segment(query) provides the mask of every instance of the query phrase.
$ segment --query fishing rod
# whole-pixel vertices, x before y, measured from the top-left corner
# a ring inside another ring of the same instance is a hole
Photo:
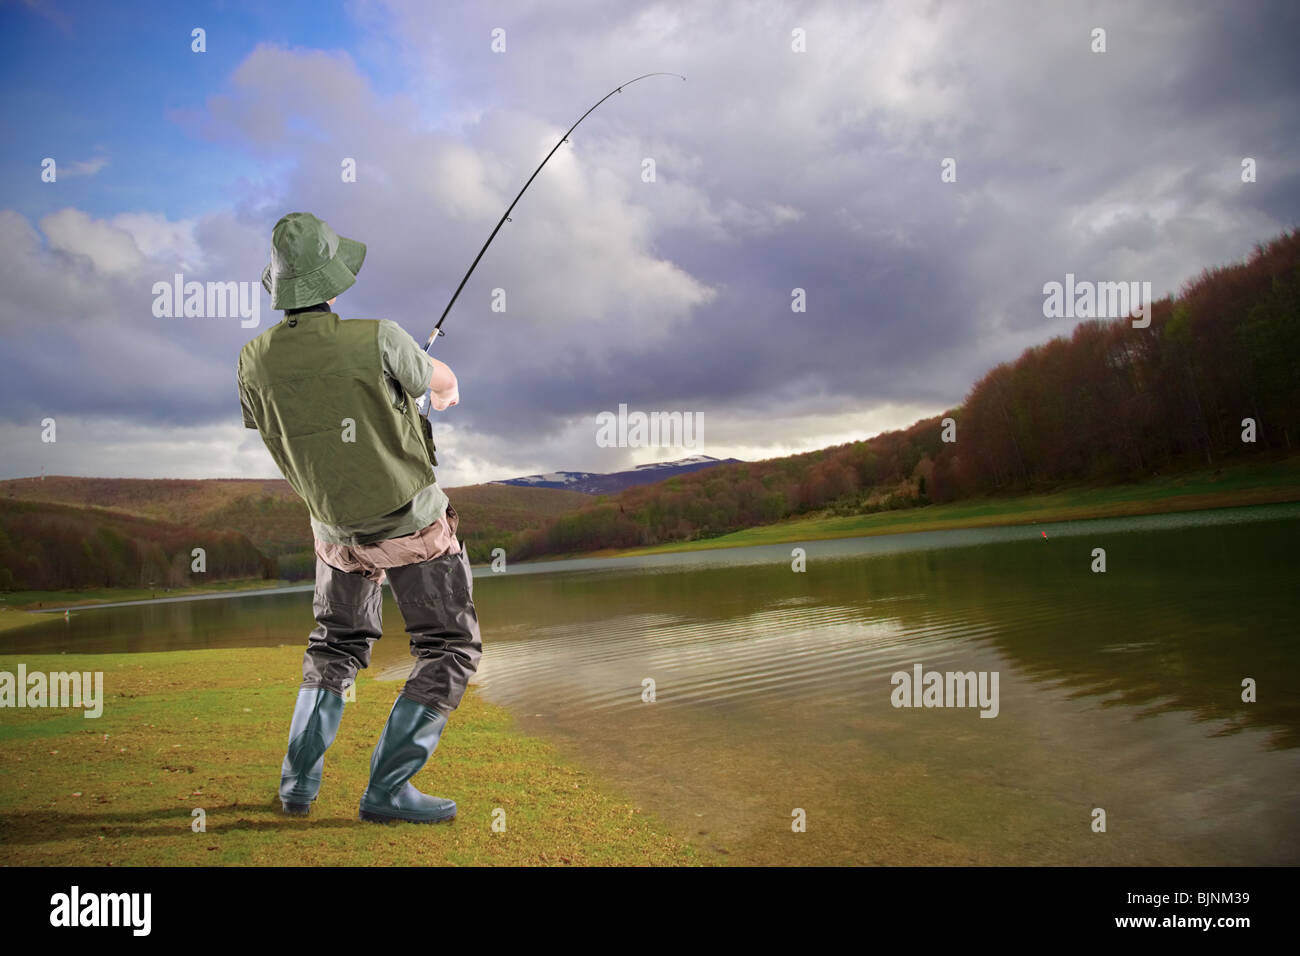
[[[583,120],[614,94],[622,92],[623,88],[643,79],[655,76],[677,76],[685,81],[685,76],[668,72],[655,72],[639,76],[622,84],[609,92],[584,113],[564,134],[531,175],[504,213],[471,264],[469,269],[460,282],[425,344],[424,351],[431,356],[433,345],[438,337],[445,334],[441,328],[452,307],[481,259],[503,225],[510,220],[510,214],[521,197],[549,160]],[[425,394],[416,404],[421,414],[427,416],[430,406],[430,391],[426,390]]]

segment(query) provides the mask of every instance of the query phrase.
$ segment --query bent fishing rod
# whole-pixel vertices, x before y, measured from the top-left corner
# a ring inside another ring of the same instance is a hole
[[[655,76],[677,76],[685,81],[685,76],[676,73],[656,72],[639,76],[620,85],[605,95],[583,114],[564,134],[542,161],[523,186],[497,223],[460,282],[425,344],[424,351],[431,355],[433,346],[438,337],[445,334],[442,330],[443,323],[461,292],[488,248],[504,224],[510,220],[510,214],[522,196],[550,159],[582,121],[608,99],[628,86],[643,79]],[[428,390],[416,405],[422,415],[427,415],[430,407],[430,394]]]

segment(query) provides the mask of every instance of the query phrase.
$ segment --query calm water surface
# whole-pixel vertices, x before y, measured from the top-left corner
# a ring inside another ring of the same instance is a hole
[[[527,731],[545,734],[719,861],[774,863],[1300,863],[1300,603],[1295,556],[1300,507],[1287,505],[1138,518],[808,542],[806,572],[791,571],[791,544],[612,560],[565,561],[476,573],[485,652],[477,681],[485,697],[511,708]],[[0,636],[0,652],[115,651],[300,644],[312,625],[309,589],[79,611]],[[919,663],[927,670],[998,672],[1000,715],[981,720],[976,709],[891,707],[891,674]],[[410,666],[400,616],[389,597],[371,672],[399,681]],[[1242,679],[1258,681],[1258,702],[1241,702]],[[1091,572],[1094,548],[1106,549],[1106,574]],[[1091,830],[1095,808],[1106,810],[1106,833]],[[806,832],[791,831],[796,812],[806,815]],[[655,702],[642,700],[646,680],[654,681]]]

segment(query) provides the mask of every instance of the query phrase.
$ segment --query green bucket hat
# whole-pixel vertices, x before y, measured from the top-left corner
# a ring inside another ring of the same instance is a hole
[[[298,309],[326,302],[352,286],[366,256],[366,244],[337,235],[326,223],[309,213],[294,212],[282,217],[274,227],[272,237],[272,256],[262,275],[262,284],[272,296],[272,308],[276,310]]]

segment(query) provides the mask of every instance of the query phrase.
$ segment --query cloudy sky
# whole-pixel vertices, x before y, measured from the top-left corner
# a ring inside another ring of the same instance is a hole
[[[1043,283],[1065,278],[1150,281],[1157,298],[1300,221],[1299,6],[1293,2],[768,2],[618,3],[614,2],[74,3],[33,1],[0,5],[4,137],[0,138],[0,478],[48,473],[116,477],[258,477],[278,474],[255,432],[242,429],[234,377],[239,347],[280,318],[261,289],[258,329],[234,317],[156,318],[156,281],[258,281],[276,219],[306,209],[370,247],[360,280],[335,306],[344,317],[392,317],[421,342],[511,197],[568,125],[613,86],[648,71],[676,71],[688,79],[648,78],[611,99],[580,127],[528,191],[460,297],[435,352],[459,373],[463,403],[439,417],[440,482],[455,485],[556,469],[610,470],[697,453],[756,459],[865,437],[956,405],[983,371],[1074,324],[1043,317]],[[596,414],[619,407],[702,413],[704,443],[696,449],[598,448]],[[806,312],[791,311],[792,289],[806,290]],[[42,420],[57,422],[57,442],[42,442]],[[1256,161],[1257,182],[1241,182],[1245,157]],[[506,290],[506,312],[491,310],[493,288]],[[42,181],[43,159],[56,160],[57,180]],[[956,182],[941,181],[944,159],[955,159]],[[356,182],[343,182],[343,160],[356,160]],[[194,28],[205,30],[206,52],[192,51]],[[1095,28],[1105,29],[1105,52],[1093,52]]]

